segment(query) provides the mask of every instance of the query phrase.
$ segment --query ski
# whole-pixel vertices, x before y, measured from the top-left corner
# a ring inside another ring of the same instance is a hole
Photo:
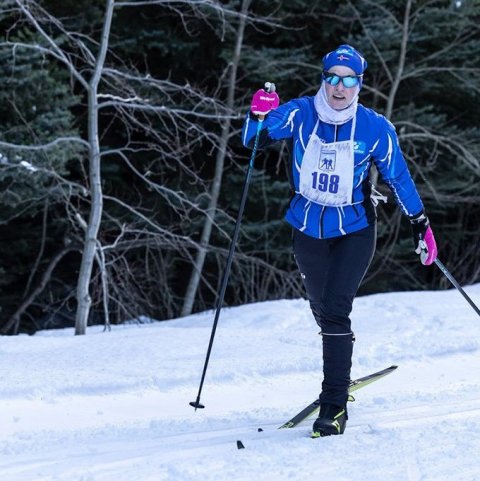
[[[385,369],[360,378],[351,381],[349,387],[349,394],[358,390],[369,384],[378,380],[396,370],[398,366],[393,365]],[[279,427],[279,429],[292,428],[296,426],[319,411],[320,405],[319,400],[317,399],[306,407],[291,419]]]

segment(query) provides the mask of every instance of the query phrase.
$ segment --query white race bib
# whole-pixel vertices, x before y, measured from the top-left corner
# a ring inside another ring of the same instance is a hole
[[[300,183],[299,187],[301,195],[311,201],[326,206],[343,206],[352,204],[354,161],[354,144],[353,140],[356,121],[355,116],[352,123],[351,140],[328,143],[323,143],[316,134],[318,120],[315,126],[305,150],[300,172]]]

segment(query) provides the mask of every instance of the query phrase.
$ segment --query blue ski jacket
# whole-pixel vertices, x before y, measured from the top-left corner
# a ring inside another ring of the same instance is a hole
[[[411,217],[420,213],[424,208],[400,148],[394,126],[383,116],[359,104],[356,115],[356,126],[354,134],[354,166],[352,204],[336,207],[322,205],[309,200],[302,196],[299,191],[300,168],[307,143],[318,119],[313,96],[307,96],[289,101],[269,113],[263,122],[259,146],[263,147],[276,141],[287,139],[292,140],[292,154],[290,170],[294,193],[285,216],[286,221],[295,228],[314,238],[332,238],[360,230],[374,223],[376,219],[375,209],[371,197],[371,185],[369,179],[370,166],[374,162],[382,178],[392,191],[396,201],[404,214]],[[351,120],[341,125],[334,125],[319,121],[316,133],[322,142],[329,143],[339,141],[350,140],[352,124]],[[257,129],[258,123],[248,112],[242,130],[243,145],[252,148]]]

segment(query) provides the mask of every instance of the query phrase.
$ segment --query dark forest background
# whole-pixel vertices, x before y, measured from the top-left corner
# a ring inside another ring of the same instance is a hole
[[[480,2],[472,0],[286,1],[153,1],[115,1],[105,64],[98,89],[98,138],[101,150],[102,219],[96,242],[96,259],[90,282],[91,306],[88,323],[117,323],[145,317],[163,320],[214,307],[230,243],[250,152],[241,146],[240,131],[252,94],[267,81],[275,81],[281,101],[317,92],[323,55],[342,43],[350,43],[363,53],[369,63],[359,101],[387,116],[395,124],[401,144],[435,232],[441,260],[463,285],[479,281],[480,165]],[[74,324],[78,300],[76,292],[88,219],[92,209],[89,145],[91,105],[81,78],[89,79],[99,50],[107,2],[74,0],[36,2],[1,0],[0,15],[0,333],[9,334]],[[226,297],[226,305],[304,295],[290,248],[291,230],[282,218],[291,194],[287,176],[289,164],[288,145],[281,143],[258,154]],[[379,205],[378,249],[360,294],[388,291],[448,288],[448,282],[435,266],[424,268],[412,251],[409,223],[400,213],[391,195],[379,178],[377,187],[390,201]]]

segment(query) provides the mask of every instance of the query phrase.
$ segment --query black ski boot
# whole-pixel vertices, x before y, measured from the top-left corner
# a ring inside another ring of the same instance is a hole
[[[346,407],[341,407],[330,404],[321,404],[319,415],[314,424],[311,436],[314,438],[342,434],[344,433],[348,417]]]

